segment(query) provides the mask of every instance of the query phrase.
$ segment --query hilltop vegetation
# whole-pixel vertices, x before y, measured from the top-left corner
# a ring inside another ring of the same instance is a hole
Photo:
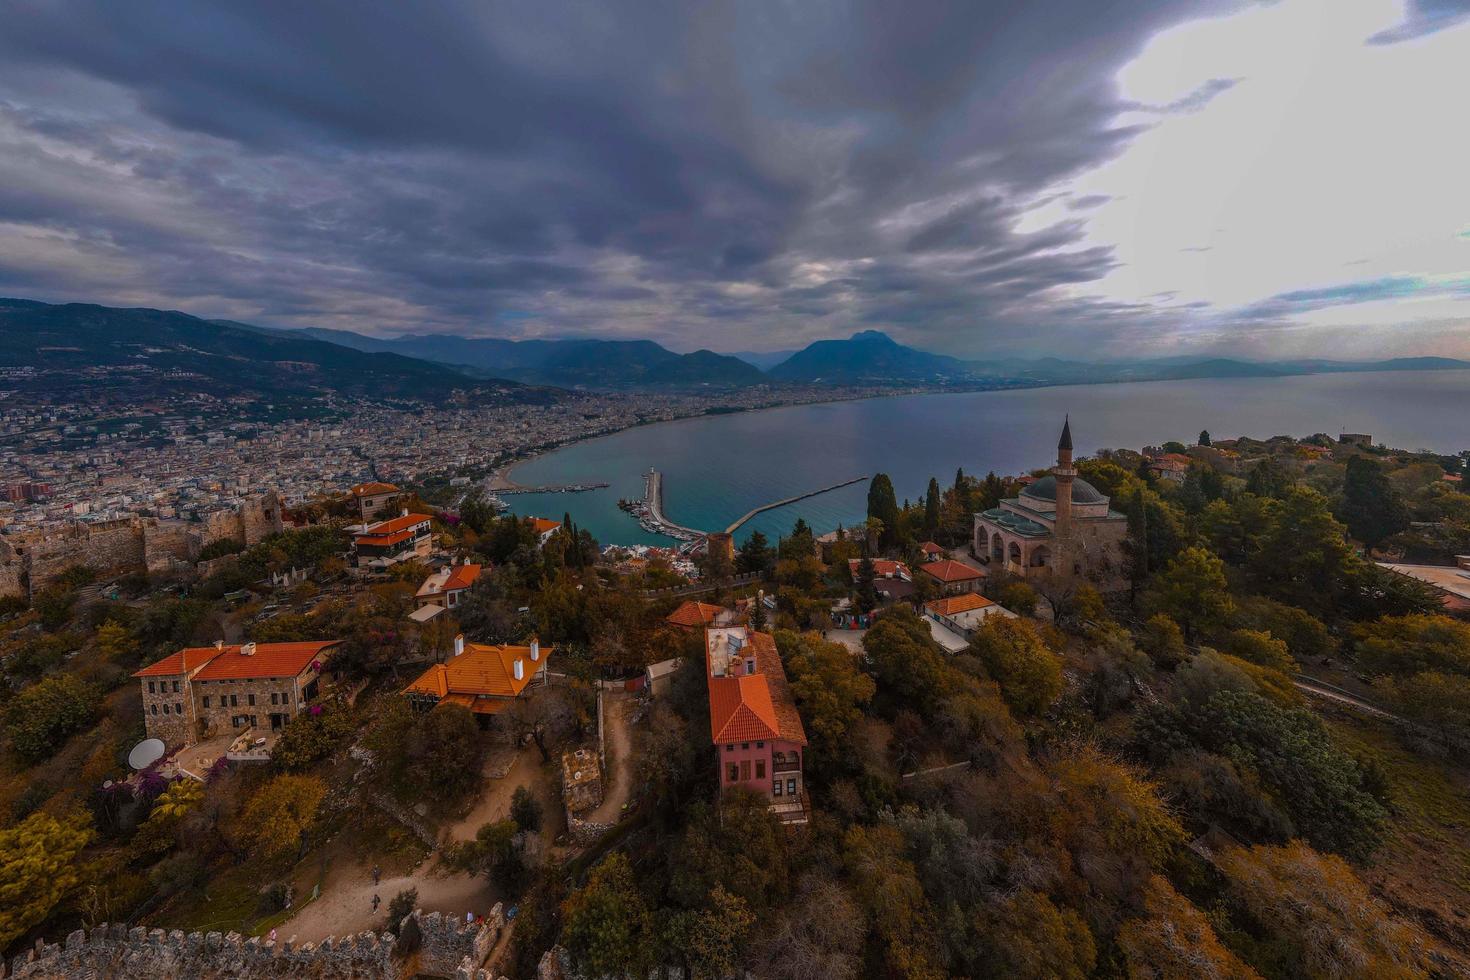
[[[487,566],[462,606],[421,626],[405,618],[426,568],[412,562],[360,581],[346,572],[340,501],[310,509],[323,523],[222,556],[211,579],[109,582],[99,598],[80,572],[0,620],[5,687],[0,772],[0,942],[13,945],[106,919],[262,933],[283,921],[289,888],[310,890],[329,860],[413,867],[425,845],[372,800],[419,805],[439,830],[473,809],[481,792],[482,732],[466,708],[411,712],[398,692],[428,659],[445,658],[459,629],[474,641],[554,644],[561,681],[505,717],[540,773],[597,730],[594,684],[675,656],[685,660],[633,733],[634,809],[590,849],[554,843],[561,814],[522,792],[507,815],[440,850],[444,873],[475,874],[520,909],[504,973],[528,977],[544,951],[559,943],[585,971],[629,976],[665,963],[711,978],[746,969],[760,977],[1442,977],[1470,970],[1470,852],[1464,843],[1470,629],[1413,582],[1385,572],[1362,555],[1358,533],[1377,536],[1380,553],[1442,559],[1466,540],[1470,498],[1441,477],[1460,460],[1283,439],[1215,443],[1177,481],[1158,479],[1137,452],[1102,452],[1077,468],[1130,516],[1128,588],[1104,597],[1087,580],[1022,581],[993,569],[985,589],[1022,617],[989,620],[959,653],[946,653],[907,601],[885,601],[872,577],[873,558],[921,562],[921,540],[964,549],[973,513],[1017,492],[1015,479],[959,473],[911,504],[893,501],[891,480],[874,480],[870,521],[821,548],[803,522],[775,542],[752,534],[733,558],[706,557],[704,573],[759,572],[762,582],[703,598],[732,605],[763,588],[776,608],[747,604],[753,627],[771,629],[809,740],[803,772],[812,808],[808,825],[783,828],[760,797],[736,793],[717,799],[701,638],[663,621],[679,600],[644,593],[681,580],[663,560],[613,566],[569,516],[543,545],[527,522],[497,515],[477,496],[448,511],[408,496],[397,503],[433,513],[439,548]],[[343,695],[290,723],[269,764],[215,766],[203,782],[127,774],[123,756],[142,734],[136,667],[221,634],[264,642],[331,637],[344,641],[332,664]],[[839,601],[878,609],[857,650],[823,635]],[[1402,723],[1303,693],[1292,680],[1304,672],[1407,720]],[[310,582],[274,590],[261,579],[291,567],[311,569]],[[367,771],[347,752],[355,745],[379,761]]]

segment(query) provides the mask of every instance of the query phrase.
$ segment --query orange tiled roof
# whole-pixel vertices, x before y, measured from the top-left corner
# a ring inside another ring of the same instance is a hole
[[[708,676],[708,639],[706,645],[712,739],[716,744],[757,739],[779,739],[805,745],[807,741],[799,713],[796,708],[774,640],[769,634],[747,631],[748,649],[754,653],[757,671],[753,675],[717,677]]]
[[[214,647],[183,648],[134,673],[133,676],[138,677],[185,674],[208,662],[220,651]]]
[[[399,487],[390,483],[378,482],[366,482],[350,488],[349,493],[355,497],[368,496],[373,496],[385,493],[394,493],[399,491]]]
[[[538,662],[531,661],[529,646],[466,644],[465,651],[445,664],[434,664],[404,689],[404,694],[413,693],[433,696],[451,703],[464,703],[465,698],[475,699],[469,706],[478,711],[481,698],[515,698],[528,686],[537,670],[548,663],[553,647],[540,647]],[[514,674],[514,665],[519,659],[523,664],[523,675],[518,681]],[[485,713],[500,709],[487,706]]]
[[[975,593],[966,594],[930,601],[925,604],[926,609],[938,615],[950,616],[983,608],[994,605],[992,601]]]
[[[876,576],[891,578],[903,574],[909,574],[909,568],[902,562],[889,559],[873,559],[872,562]],[[851,574],[856,576],[861,565],[861,559],[849,559],[849,566]]]
[[[951,559],[946,559],[921,566],[921,570],[943,582],[954,582],[971,580],[985,577],[984,573],[973,567]]]
[[[722,607],[691,600],[683,603],[665,618],[665,622],[678,626],[687,627],[696,627],[707,626],[713,623],[717,615],[723,611]]]
[[[945,554],[945,549],[933,541],[925,541],[920,546],[921,551],[926,554]]]
[[[532,517],[528,519],[537,535],[541,535],[558,528],[562,527],[562,522],[538,517]]]
[[[227,680],[297,676],[327,650],[338,644],[339,639],[297,642],[256,644],[252,655],[242,655],[240,645],[185,648],[137,672],[134,676],[152,676],[183,673],[197,669],[194,680]]]
[[[418,597],[435,596],[450,592],[470,588],[480,575],[482,570],[482,565],[468,563],[450,566],[447,577],[442,571],[434,573],[427,578],[416,593]]]
[[[358,538],[391,535],[406,530],[410,530],[417,525],[433,520],[430,515],[409,513],[405,515],[372,524]]]

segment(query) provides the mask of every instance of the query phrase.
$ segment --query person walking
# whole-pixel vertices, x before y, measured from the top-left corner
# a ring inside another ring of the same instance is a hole
[[[376,864],[372,867],[372,876],[375,887],[380,883],[380,867]]]
[[[378,910],[380,903],[380,897],[375,893],[372,898],[372,910],[374,914]]]

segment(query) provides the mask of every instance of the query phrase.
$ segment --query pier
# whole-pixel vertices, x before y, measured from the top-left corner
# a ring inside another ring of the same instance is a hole
[[[867,480],[867,476],[860,476],[843,482],[783,499],[754,508],[726,528],[724,533],[732,534],[741,526],[759,513],[779,508],[806,499],[839,489]]]
[[[663,493],[662,474],[651,468],[645,476],[645,492],[642,500],[631,504],[624,502],[624,507],[634,515],[645,530],[666,535],[686,542],[695,543],[706,537],[709,532],[679,525],[668,519],[663,510]],[[753,508],[725,529],[725,534],[732,534],[740,527],[758,514],[852,485],[867,480],[867,476],[860,476],[839,483],[785,498]]]
[[[609,484],[605,482],[600,483],[556,485],[529,487],[503,487],[492,491],[497,495],[503,496],[507,495],[537,493],[575,493],[607,488]]]

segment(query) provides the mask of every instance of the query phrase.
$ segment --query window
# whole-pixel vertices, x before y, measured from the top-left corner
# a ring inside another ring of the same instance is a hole
[[[229,695],[230,701],[230,706],[238,706],[238,695],[232,694]]]
[[[176,714],[182,715],[182,707],[181,703],[175,703],[174,708]]]
[[[772,795],[775,797],[782,797],[782,782],[779,778],[773,781],[772,788]]]
[[[248,703],[251,707],[255,705],[255,696],[252,692],[248,696]]]
[[[787,796],[797,796],[796,782],[796,778],[789,778],[786,782],[786,786]]]
[[[278,703],[279,694],[276,692],[272,692],[271,697],[271,705],[277,705]]]
[[[749,780],[751,777],[751,760],[742,760],[740,764],[741,780]]]
[[[157,704],[153,704],[151,707],[151,713],[156,716],[159,713]]]
[[[728,752],[732,752],[734,749],[734,744],[727,744],[724,749]]]
[[[180,682],[176,680],[172,684],[172,690],[175,694],[180,692]]]
[[[756,760],[755,767],[755,777],[758,779],[764,779],[766,775],[766,765],[765,760]]]
[[[764,741],[757,741],[756,744],[757,749],[764,749]]]
[[[732,783],[738,781],[739,776],[738,771],[738,767],[733,763],[727,766],[727,781]]]
[[[250,715],[249,719],[251,727],[258,727],[257,715]]]
[[[749,742],[742,742],[741,747],[742,751],[746,751],[749,750],[750,746]]]
[[[149,681],[147,686],[149,694],[156,693],[155,688],[155,682]]]
[[[204,696],[202,700],[202,704],[204,709],[210,709],[210,696]]]
[[[168,704],[163,704],[162,710],[164,715],[168,715],[170,712],[170,708]]]

